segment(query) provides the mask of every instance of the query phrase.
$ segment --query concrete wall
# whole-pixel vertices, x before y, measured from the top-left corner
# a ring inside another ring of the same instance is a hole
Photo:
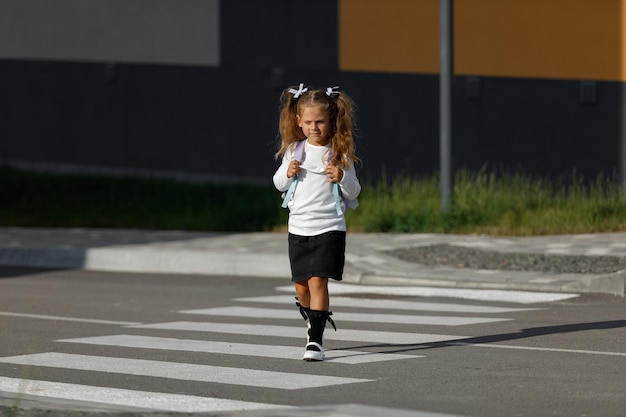
[[[0,5],[0,58],[44,60],[116,62],[218,66],[220,62],[219,0],[1,0]]]

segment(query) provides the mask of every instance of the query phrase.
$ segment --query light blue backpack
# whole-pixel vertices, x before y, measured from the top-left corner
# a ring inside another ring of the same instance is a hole
[[[344,214],[341,203],[343,201],[346,210],[350,208],[354,209],[359,206],[358,199],[350,200],[343,197],[338,183],[332,183],[332,190],[335,201],[336,210],[338,215]],[[286,208],[293,197],[298,183],[298,177],[296,174],[292,179],[289,189],[283,195],[283,202],[281,207]],[[303,162],[305,157],[305,140],[297,141],[294,153],[294,161]],[[332,157],[329,151],[328,160]]]

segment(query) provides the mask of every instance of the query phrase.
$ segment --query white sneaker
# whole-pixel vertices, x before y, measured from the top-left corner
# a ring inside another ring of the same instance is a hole
[[[323,361],[325,358],[324,350],[322,346],[315,342],[311,342],[307,343],[305,353],[302,360],[311,361]]]

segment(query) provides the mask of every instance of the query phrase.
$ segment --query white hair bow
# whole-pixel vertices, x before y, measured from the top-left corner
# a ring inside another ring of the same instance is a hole
[[[329,97],[332,97],[339,94],[339,86],[334,86],[336,87],[327,87],[326,91],[326,95]]]
[[[308,88],[305,88],[303,83],[300,83],[299,86],[298,90],[291,88],[287,91],[292,94],[293,94],[293,98],[296,99],[297,99],[306,92],[308,91]]]

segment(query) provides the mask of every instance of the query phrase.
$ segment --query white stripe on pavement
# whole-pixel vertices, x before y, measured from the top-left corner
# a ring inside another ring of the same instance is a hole
[[[28,380],[0,377],[0,392],[17,394],[17,398],[21,398],[25,395],[44,398],[49,398],[92,403],[102,405],[129,407],[134,410],[140,408],[151,410],[187,413],[198,412],[206,413],[220,411],[232,411],[265,409],[286,408],[286,406],[216,398],[140,391],[54,382],[32,380]]]
[[[9,312],[0,312],[0,316],[8,316],[25,318],[34,319],[38,319],[60,321],[64,321],[79,322],[95,324],[102,324],[124,326],[142,324],[136,322],[114,321],[106,320],[90,319],[71,317],[58,316],[44,315],[30,314]]]
[[[359,313],[352,313],[343,312],[333,315],[333,317],[344,322],[392,323],[399,324],[434,325],[455,326],[508,321],[512,319],[498,318],[464,317],[446,316],[435,316],[413,315]],[[293,319],[302,320],[302,316],[293,310],[230,306],[226,307],[212,308],[180,311],[178,313],[217,316],[239,317],[273,319]]]
[[[484,347],[493,348],[508,349],[519,350],[542,351],[565,353],[594,354],[592,355],[618,356],[625,356],[626,358],[626,353],[618,352],[594,351],[586,350],[555,348],[534,347],[530,346],[501,345],[495,344],[469,343],[464,343],[461,342],[457,343],[452,343],[450,344],[461,346]]]
[[[248,344],[182,339],[129,335],[113,335],[111,336],[103,336],[57,340],[57,342],[63,342],[134,348],[183,351],[250,356],[272,358],[302,360],[304,348],[300,347]],[[338,363],[353,364],[358,364],[394,360],[419,358],[424,356],[393,354],[347,350],[326,350],[326,360]],[[305,337],[302,331],[300,336]]]
[[[302,374],[289,373],[193,364],[94,356],[49,352],[43,353],[0,358],[0,363],[4,363],[24,365],[123,374],[156,377],[191,381],[206,382],[291,390],[371,381],[372,380],[329,376],[307,375],[305,379]]]
[[[265,336],[295,338],[304,338],[303,327],[225,323],[195,322],[179,321],[173,322],[128,326],[132,328],[208,332],[245,335]],[[463,336],[417,333],[388,332],[342,329],[337,332],[326,330],[325,335],[326,340],[352,341],[359,342],[378,343],[387,345],[392,344],[423,344],[454,340],[464,340],[473,336]]]
[[[420,302],[359,297],[359,298],[344,297],[338,296],[331,296],[331,307],[350,307],[359,308],[378,309],[401,310],[439,312],[493,314],[538,310],[537,308],[514,308],[468,305],[448,303]],[[291,305],[295,307],[295,300],[293,295],[277,295],[275,296],[268,296],[236,298],[232,301],[242,302],[261,303],[270,303]]]
[[[507,302],[525,304],[551,302],[579,297],[579,294],[565,293],[553,293],[509,290],[490,290],[446,288],[432,287],[400,286],[378,286],[360,285],[343,283],[329,282],[328,286],[331,295],[348,294],[374,294],[429,297],[446,297],[497,302]],[[276,289],[287,292],[294,292],[293,286],[282,286]]]

